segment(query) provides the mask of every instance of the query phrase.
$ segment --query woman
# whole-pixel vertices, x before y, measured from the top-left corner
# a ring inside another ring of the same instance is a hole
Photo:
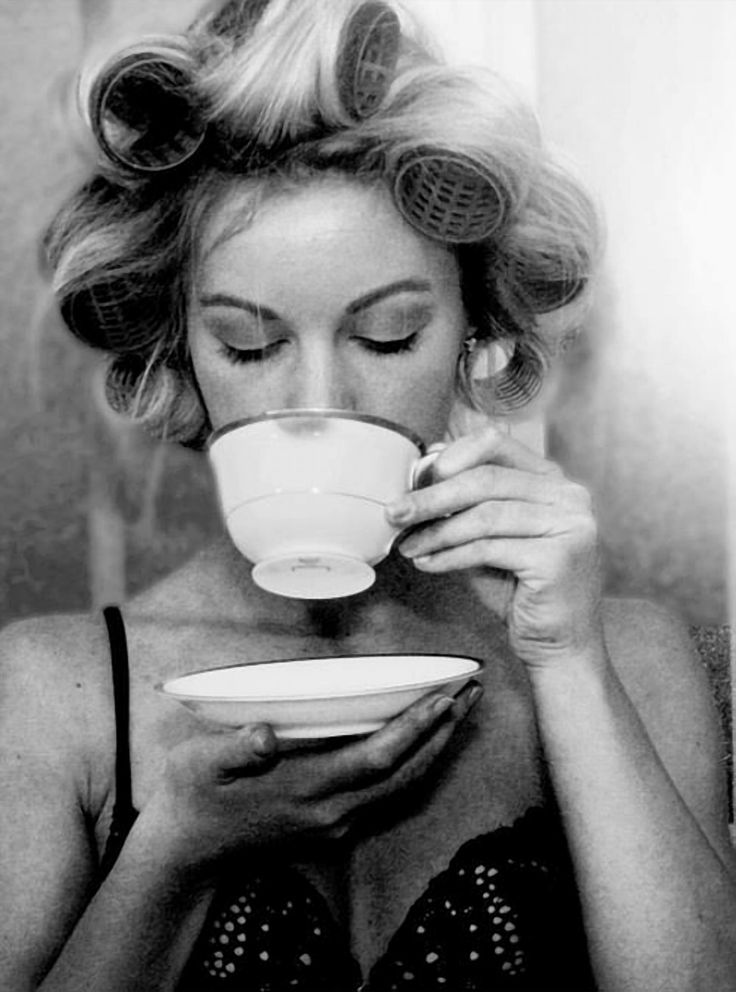
[[[366,593],[330,602],[284,599],[261,591],[226,538],[105,617],[50,617],[14,625],[3,638],[3,988],[15,990],[253,990],[730,989],[736,988],[736,873],[726,825],[718,739],[707,687],[677,622],[649,604],[601,600],[595,524],[586,490],[496,427],[460,432],[458,411],[483,404],[496,415],[534,394],[553,332],[586,296],[595,250],[595,221],[583,193],[546,158],[530,115],[497,85],[437,64],[389,5],[346,0],[251,0],[206,13],[183,38],[102,72],[90,99],[91,122],[105,156],[53,223],[46,242],[63,315],[75,334],[110,353],[108,392],[112,405],[162,435],[196,447],[218,426],[274,408],[333,407],[390,418],[430,442],[446,441],[428,484],[386,509],[404,536]],[[158,681],[187,671],[263,659],[426,649],[483,657],[482,677],[453,699],[433,693],[372,735],[313,750],[282,751],[266,724],[225,731],[201,723],[153,690]],[[512,356],[503,371],[488,374],[498,342]]]

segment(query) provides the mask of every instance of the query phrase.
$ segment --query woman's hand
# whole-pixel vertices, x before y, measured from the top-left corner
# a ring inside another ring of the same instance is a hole
[[[249,848],[260,848],[297,838],[341,838],[368,808],[389,799],[425,776],[481,693],[480,686],[472,681],[454,698],[434,693],[427,695],[376,732],[358,741],[328,750],[280,750],[269,725],[252,725],[235,731],[197,734],[169,751],[163,782],[139,817],[139,827],[147,822],[153,834],[166,838],[166,855],[178,868],[208,875],[225,856]]]
[[[436,573],[467,569],[470,580],[484,605],[500,614],[508,626],[511,648],[530,667],[542,666],[594,649],[599,653],[603,638],[599,614],[600,574],[596,527],[588,493],[583,487],[566,479],[559,468],[494,427],[452,441],[432,464],[432,484],[409,493],[386,511],[395,526],[416,528],[401,543],[398,550],[423,571]],[[499,570],[510,578],[507,595],[499,597]]]

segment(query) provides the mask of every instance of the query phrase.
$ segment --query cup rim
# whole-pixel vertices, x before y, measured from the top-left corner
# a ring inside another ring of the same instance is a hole
[[[351,420],[370,424],[404,436],[418,448],[421,455],[426,454],[426,444],[415,432],[391,420],[373,415],[333,408],[295,408],[269,411],[253,417],[241,418],[223,425],[212,432],[207,440],[206,445],[208,450],[222,437],[238,429],[258,422],[285,419],[291,417],[314,417],[318,416],[333,419]]]

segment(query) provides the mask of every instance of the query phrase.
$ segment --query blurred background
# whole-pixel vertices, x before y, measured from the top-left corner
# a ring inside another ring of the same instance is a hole
[[[736,142],[734,123],[736,3],[722,0],[406,0],[426,21],[449,58],[489,65],[509,78],[535,105],[546,136],[595,194],[608,220],[608,249],[598,297],[584,335],[564,359],[540,406],[513,429],[536,444],[543,441],[568,472],[591,487],[598,507],[610,593],[650,597],[679,611],[689,623],[720,635],[729,618],[729,563],[736,548],[728,518],[734,353],[733,237]],[[0,621],[37,612],[88,609],[141,587],[189,556],[218,526],[207,467],[200,456],[157,445],[99,409],[96,361],[62,331],[38,268],[37,236],[56,205],[82,175],[78,148],[84,134],[70,125],[72,82],[82,51],[118,44],[144,31],[183,27],[199,4],[183,0],[0,0],[0,113],[3,151],[0,163],[0,437]],[[728,672],[715,672],[724,699]]]

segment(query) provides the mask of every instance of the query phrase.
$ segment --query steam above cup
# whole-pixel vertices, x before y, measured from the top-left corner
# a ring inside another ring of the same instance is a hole
[[[424,443],[405,428],[380,418],[336,410],[298,410],[276,411],[223,426],[210,437],[208,452],[218,489],[221,509],[228,532],[237,549],[254,564],[252,577],[259,586],[271,592],[289,597],[315,599],[344,597],[365,590],[375,581],[374,566],[387,556],[399,531],[387,521],[384,506],[416,486],[422,472],[436,456],[437,450],[425,454]]]

